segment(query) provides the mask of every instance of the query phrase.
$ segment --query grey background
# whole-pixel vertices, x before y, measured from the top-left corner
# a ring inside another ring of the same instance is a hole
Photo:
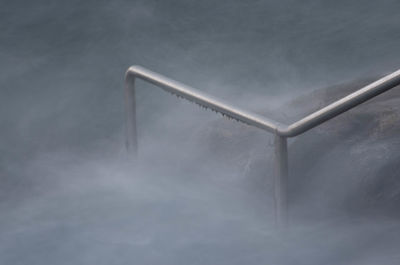
[[[291,234],[279,237],[274,231],[268,206],[265,214],[251,203],[255,201],[237,181],[241,177],[229,178],[234,174],[215,157],[215,164],[198,169],[197,164],[213,156],[192,141],[215,117],[140,82],[138,114],[144,161],[134,170],[126,160],[123,145],[123,74],[130,65],[138,64],[256,111],[270,109],[315,89],[390,72],[399,68],[400,22],[399,1],[288,1],[191,1],[12,1],[0,0],[0,177],[1,183],[0,264],[378,264],[384,264],[383,257],[389,257],[386,264],[398,264],[392,236],[398,229],[397,221],[361,222],[324,221],[316,226],[302,224]],[[377,235],[384,235],[386,247],[371,247],[368,242],[376,241]],[[188,166],[183,165],[189,155],[192,159]],[[233,148],[232,153],[242,152]]]

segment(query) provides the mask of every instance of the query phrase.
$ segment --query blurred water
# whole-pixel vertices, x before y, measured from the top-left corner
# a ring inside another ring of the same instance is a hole
[[[399,1],[285,1],[119,1],[1,1],[0,5],[0,126],[0,179],[2,183],[0,190],[0,264],[289,264],[399,264],[399,224],[396,218],[352,216],[342,212],[330,213],[330,219],[307,219],[296,222],[284,233],[274,230],[272,204],[268,183],[257,190],[245,177],[242,170],[257,151],[267,156],[271,149],[269,137],[238,125],[229,125],[220,131],[228,137],[211,142],[217,117],[141,82],[138,91],[138,112],[142,159],[134,164],[126,157],[123,147],[123,73],[130,64],[138,64],[253,110],[268,110],[313,89],[395,70],[399,65]],[[295,211],[304,211],[311,200],[321,200],[324,190],[336,201],[345,191],[336,193],[326,188],[298,204]],[[344,147],[337,147],[322,160],[315,172],[330,172],[337,166],[327,163],[329,157],[340,158]],[[246,136],[237,142],[228,142],[236,130]],[[345,177],[350,171],[343,167],[340,174]],[[343,183],[332,181],[329,185],[336,187]],[[320,177],[325,181],[332,175],[328,173]],[[315,181],[313,189],[325,184]],[[371,156],[383,153],[379,147]],[[395,147],[388,151],[395,155]]]

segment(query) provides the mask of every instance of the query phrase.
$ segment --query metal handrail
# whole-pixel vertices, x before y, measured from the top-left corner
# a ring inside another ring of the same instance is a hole
[[[127,79],[132,75],[133,77],[141,79],[153,84],[171,93],[200,105],[204,107],[212,109],[222,114],[239,121],[258,128],[271,132],[275,132],[281,124],[275,121],[266,118],[257,114],[247,111],[241,109],[223,101],[198,90],[161,75],[139,66],[131,66],[126,73]]]
[[[268,119],[255,113],[247,111],[241,109],[205,93],[139,66],[131,66],[127,71],[125,77],[125,104],[126,108],[127,150],[134,154],[137,153],[136,111],[135,92],[135,79],[138,78],[153,84],[171,93],[207,108],[208,108],[241,122],[267,131],[275,135],[275,157],[276,163],[274,183],[275,207],[277,224],[285,224],[287,221],[287,198],[288,164],[287,138],[299,135],[323,123],[388,90],[400,85],[400,69],[360,89],[337,101],[289,125],[285,125],[276,121]]]

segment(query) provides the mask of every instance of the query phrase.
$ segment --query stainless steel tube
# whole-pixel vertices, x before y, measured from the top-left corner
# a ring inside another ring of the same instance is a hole
[[[286,137],[275,134],[275,141],[274,145],[275,149],[275,168],[274,181],[275,213],[276,223],[281,226],[285,226],[288,221],[288,191],[288,160],[287,141]]]
[[[137,130],[136,115],[136,109],[135,86],[135,77],[127,73],[125,79],[125,117],[126,121],[125,125],[126,133],[126,147],[128,151],[132,156],[136,157],[138,150]]]
[[[169,92],[205,107],[213,110],[236,120],[272,133],[275,135],[275,171],[274,182],[275,214],[277,223],[284,226],[288,221],[288,161],[287,138],[297,136],[326,121],[333,118],[350,109],[390,89],[400,85],[400,70],[392,73],[325,107],[288,126],[248,111],[243,110],[191,87],[185,85],[139,66],[132,66],[127,71],[125,77],[125,99],[126,117],[127,149],[132,154],[136,154],[138,148],[136,120],[135,81],[138,78],[153,84]]]
[[[281,124],[275,121],[266,118],[258,114],[243,110],[224,101],[216,98],[200,91],[194,88],[188,86],[139,66],[132,66],[127,70],[126,77],[127,82],[132,79],[132,77],[141,79],[153,84],[169,92],[205,107],[213,110],[231,118],[255,127],[274,133]]]
[[[293,137],[303,133],[318,125],[339,115],[342,113],[347,111],[366,101],[375,97],[399,85],[400,85],[400,70],[398,70],[382,78],[333,103],[286,127],[277,129],[279,134],[288,137]]]

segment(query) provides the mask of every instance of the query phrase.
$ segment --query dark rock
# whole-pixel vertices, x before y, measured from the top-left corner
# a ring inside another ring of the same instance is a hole
[[[356,214],[369,214],[396,215],[400,209],[400,88],[395,88],[289,141],[290,178],[289,199],[294,213],[305,218],[310,215],[323,215],[341,212]],[[211,167],[222,166],[232,168],[248,192],[261,204],[263,199],[272,195],[273,160],[272,136],[258,129],[223,119],[214,122],[199,132],[195,138],[200,141],[204,152],[214,154],[204,163]],[[301,118],[339,99],[369,83],[375,79],[366,79],[358,81],[314,91],[285,104],[272,113],[263,113],[267,116],[288,124]]]

